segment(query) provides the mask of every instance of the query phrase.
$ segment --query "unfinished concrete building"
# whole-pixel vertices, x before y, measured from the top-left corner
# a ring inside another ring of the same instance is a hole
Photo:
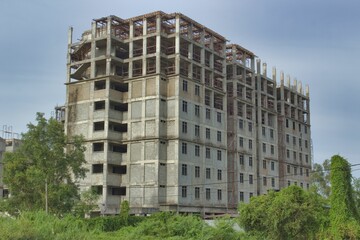
[[[277,105],[279,133],[279,159],[280,163],[279,176],[279,183],[281,188],[288,186],[292,184],[298,185],[304,188],[309,188],[309,177],[311,170],[311,152],[312,154],[311,145],[310,118],[310,109],[309,88],[306,86],[305,93],[301,83],[299,83],[295,80],[291,85],[289,76],[285,85],[283,72],[280,77],[280,85],[277,89],[277,97],[278,101]]]
[[[3,159],[6,151],[7,152],[12,152],[16,151],[19,147],[21,143],[21,141],[19,138],[19,134],[13,132],[12,130],[12,126],[10,126],[4,125],[2,129],[0,132],[2,137],[0,137],[0,198],[7,198],[9,195],[9,191],[3,180],[4,172],[4,166]]]
[[[251,196],[266,193],[268,189],[277,189],[281,187],[279,171],[281,163],[278,142],[278,124],[277,101],[282,102],[277,96],[275,71],[273,78],[267,77],[266,64],[260,69],[261,63],[252,52],[235,44],[227,45],[224,37],[180,13],[166,14],[160,11],[128,19],[111,16],[93,20],[90,30],[84,32],[79,42],[73,42],[73,29],[69,29],[67,75],[65,108],[58,107],[57,113],[58,119],[65,119],[65,130],[67,135],[83,135],[86,140],[86,158],[89,171],[86,178],[80,183],[82,189],[94,188],[102,197],[99,203],[99,214],[118,214],[120,202],[127,199],[130,203],[131,212],[135,214],[147,214],[156,211],[196,212],[204,215],[223,213],[236,208],[239,201],[248,201]]]
[[[228,174],[229,208],[235,208],[239,201],[249,202],[250,197],[261,194],[265,194],[271,189],[277,190],[281,188],[279,171],[283,168],[284,163],[280,161],[281,157],[279,154],[279,139],[283,138],[278,126],[277,97],[276,74],[276,69],[273,69],[271,79],[267,73],[267,66],[264,62],[261,67],[261,61],[250,51],[236,44],[228,44],[226,50],[227,60],[227,64],[228,132]],[[308,178],[302,181],[308,182]]]
[[[225,212],[227,205],[226,183],[227,177],[226,148],[227,144],[226,131],[225,58],[225,38],[180,13],[170,14],[157,12],[125,20],[114,16],[93,20],[91,31],[85,31],[80,42],[72,43],[71,29],[69,39],[67,93],[65,129],[68,135],[81,134],[85,136],[87,149],[86,157],[90,171],[86,179],[82,183],[84,187],[94,187],[102,196],[102,206],[101,213],[110,214],[119,213],[119,203],[124,199],[129,200],[132,213],[148,213],[161,210],[170,210],[184,212]]]

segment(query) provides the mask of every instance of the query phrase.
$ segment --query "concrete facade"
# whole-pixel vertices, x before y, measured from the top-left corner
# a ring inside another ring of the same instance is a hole
[[[66,135],[83,135],[86,140],[87,177],[81,183],[81,189],[94,188],[101,197],[99,204],[99,214],[119,214],[120,201],[129,200],[132,214],[146,214],[159,211],[195,212],[205,214],[220,214],[236,208],[239,201],[248,201],[251,196],[265,193],[270,189],[279,189],[286,176],[278,173],[288,163],[287,159],[280,159],[279,140],[284,133],[279,131],[279,106],[287,106],[283,99],[277,96],[276,75],[275,70],[271,79],[267,77],[266,65],[261,63],[253,53],[235,44],[227,45],[224,37],[180,13],[166,14],[160,11],[128,19],[123,19],[113,16],[95,19],[90,30],[83,32],[81,41],[73,43],[73,29],[69,28],[66,98],[65,108],[59,108],[59,119],[64,119]],[[281,85],[285,96],[292,90]],[[301,92],[296,92],[297,98],[307,99]],[[308,136],[310,140],[310,125],[307,121]],[[297,180],[304,183],[309,180],[303,174],[304,180]],[[297,106],[298,115],[303,110]],[[298,117],[290,121],[300,121]],[[283,118],[292,117],[284,114]]]
[[[312,148],[310,122],[310,106],[309,89],[307,86],[304,93],[304,91],[301,84],[294,80],[293,84],[290,83],[290,78],[288,77],[285,85],[283,73],[280,78],[280,85],[277,90],[278,106],[279,143],[279,158],[281,162],[281,167],[279,171],[280,187],[285,187],[294,184],[307,189],[309,188],[309,179],[312,163]]]
[[[9,191],[6,185],[4,184],[3,179],[4,167],[3,160],[5,152],[14,152],[20,146],[21,142],[21,140],[16,138],[12,138],[6,139],[0,138],[0,198],[7,198],[9,195]]]

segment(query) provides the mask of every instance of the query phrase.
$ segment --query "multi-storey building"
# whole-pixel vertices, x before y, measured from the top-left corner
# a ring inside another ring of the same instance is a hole
[[[67,75],[65,108],[58,108],[58,118],[65,120],[66,135],[83,135],[86,141],[86,158],[89,171],[85,179],[81,181],[81,189],[94,188],[101,196],[99,212],[103,214],[118,214],[121,200],[129,200],[132,213],[146,214],[156,211],[169,211],[209,213],[223,213],[236,208],[239,201],[248,201],[251,196],[266,193],[268,189],[279,189],[284,175],[280,174],[286,159],[281,159],[280,136],[277,107],[284,101],[277,95],[275,70],[272,78],[267,77],[265,64],[260,70],[261,63],[252,52],[235,44],[226,45],[226,38],[180,13],[167,14],[162,12],[156,12],[128,19],[111,16],[93,20],[90,30],[84,32],[79,42],[72,42],[73,29],[69,29]],[[300,108],[296,105],[298,113]]]
[[[225,38],[182,14],[167,14],[160,12],[150,14],[124,20],[114,16],[94,20],[91,31],[85,31],[80,42],[72,43],[71,32],[69,40],[66,115],[66,131],[67,135],[82,134],[86,140],[86,157],[90,171],[83,182],[83,186],[92,186],[102,195],[103,213],[115,213],[119,211],[119,202],[123,199],[129,200],[133,213],[147,213],[160,210],[171,210],[191,212],[225,212],[227,205],[226,182],[227,182],[226,141],[225,48]]]
[[[299,85],[295,79],[291,86],[289,77],[285,86],[284,81],[284,77],[282,73],[280,79],[281,84],[277,89],[277,93],[278,105],[277,103],[278,113],[279,139],[279,160],[281,163],[281,167],[279,170],[279,183],[281,188],[294,184],[305,188],[309,188],[309,177],[311,170],[311,145],[310,122],[310,108],[309,89],[307,87],[304,93],[301,83]]]
[[[257,192],[257,165],[256,157],[257,153],[256,142],[256,95],[255,82],[256,78],[255,71],[255,55],[250,51],[238,45],[232,44],[226,46],[227,74],[227,101],[228,151],[227,161],[228,163],[228,196],[230,208],[236,208],[240,201],[247,201],[253,194]]]
[[[9,196],[9,191],[6,185],[4,184],[3,179],[4,167],[3,160],[5,152],[14,152],[20,146],[21,142],[21,140],[17,138],[13,138],[13,136],[18,136],[18,134],[14,134],[12,133],[7,135],[5,135],[11,137],[6,139],[0,137],[0,198],[5,198]]]

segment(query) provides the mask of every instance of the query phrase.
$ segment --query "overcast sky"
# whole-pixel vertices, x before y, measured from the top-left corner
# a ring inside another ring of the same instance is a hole
[[[4,125],[12,126],[14,132],[20,133],[26,131],[26,124],[34,121],[35,112],[44,112],[48,118],[56,105],[62,105],[65,101],[67,34],[69,26],[74,26],[74,40],[80,38],[82,32],[90,28],[92,19],[112,15],[127,18],[159,10],[169,13],[180,12],[224,36],[232,43],[236,43],[254,52],[262,61],[267,63],[270,70],[273,66],[294,78],[310,86],[312,136],[315,162],[321,162],[335,154],[340,154],[353,163],[360,163],[359,151],[360,145],[360,128],[358,123],[360,118],[359,94],[360,90],[359,72],[360,68],[360,0],[304,0],[300,1],[280,0],[169,0],[138,0],[134,1],[116,0],[63,0],[59,1],[39,0],[0,0],[0,7],[0,84],[0,100],[1,104],[0,121],[0,131]],[[360,171],[354,171],[354,175],[359,175]]]

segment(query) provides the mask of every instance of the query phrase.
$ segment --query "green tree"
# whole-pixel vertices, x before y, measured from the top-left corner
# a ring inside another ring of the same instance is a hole
[[[351,169],[350,165],[347,160],[342,157],[338,155],[334,155],[331,159],[331,172],[330,179],[332,188],[330,198],[330,236],[335,239],[359,239],[360,237],[359,217],[354,200],[353,195],[353,191],[351,183],[352,178],[351,173]]]
[[[82,137],[76,136],[71,139],[67,139],[64,133],[62,124],[51,117],[48,121],[42,113],[37,113],[36,119],[37,124],[27,124],[28,132],[22,135],[22,143],[18,150],[13,153],[6,153],[4,160],[4,181],[10,189],[11,196],[8,200],[8,204],[12,210],[16,209],[23,210],[46,209],[47,205],[50,212],[57,213],[63,213],[71,211],[76,201],[79,197],[77,184],[77,180],[85,177],[86,169],[82,166],[85,163],[84,154],[85,149]]]
[[[129,212],[130,212],[129,202],[126,200],[125,200],[121,202],[120,211],[120,217],[122,221],[124,221],[125,224],[128,225]]]
[[[316,192],[322,196],[326,198],[329,198],[331,192],[330,179],[330,164],[331,164],[330,160],[326,159],[322,164],[315,163],[310,177],[311,181],[312,189]]]
[[[76,204],[74,210],[75,215],[80,216],[78,217],[83,217],[90,214],[92,210],[96,209],[97,207],[97,203],[100,197],[100,195],[98,195],[94,189],[91,188],[87,190],[82,192],[81,193],[79,201]]]
[[[353,191],[354,191],[353,193],[355,204],[359,214],[360,214],[360,178],[353,178],[352,187],[353,185]]]
[[[259,239],[309,239],[314,238],[318,230],[326,219],[326,215],[321,197],[314,193],[305,191],[301,188],[293,185],[278,192],[271,191],[266,195],[257,196],[252,198],[249,204],[240,204],[239,209],[239,224],[249,235]]]

